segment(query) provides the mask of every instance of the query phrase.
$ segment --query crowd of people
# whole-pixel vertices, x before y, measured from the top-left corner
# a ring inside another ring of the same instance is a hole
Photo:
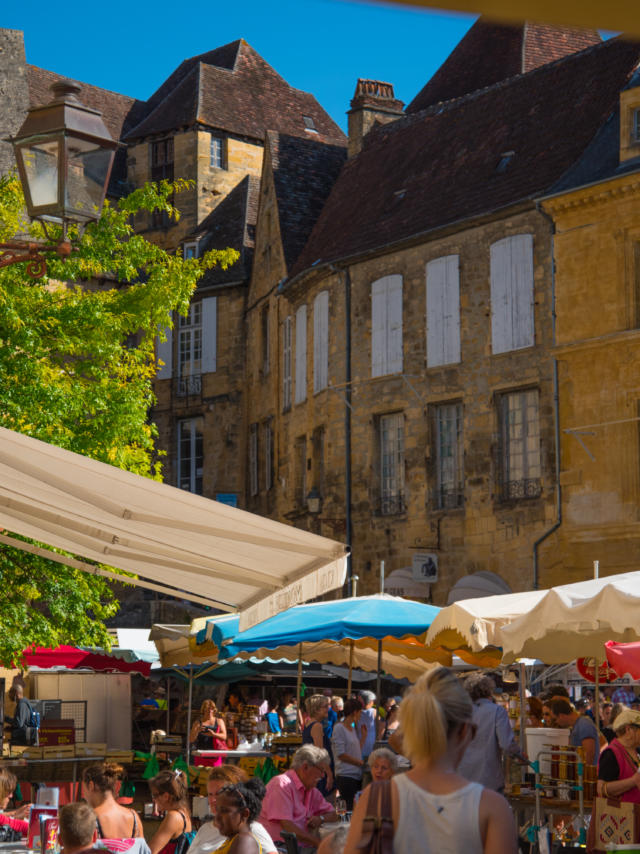
[[[514,854],[518,849],[514,819],[504,795],[503,755],[524,759],[504,707],[495,701],[496,685],[490,677],[475,671],[462,680],[447,668],[436,668],[423,676],[401,698],[394,695],[378,706],[376,696],[367,690],[345,699],[326,693],[310,695],[299,709],[293,693],[267,703],[263,715],[273,732],[302,727],[302,742],[287,770],[264,783],[231,763],[211,768],[207,788],[210,816],[195,833],[191,817],[186,776],[180,771],[163,771],[149,781],[151,795],[161,821],[147,843],[140,814],[118,802],[117,795],[123,768],[107,762],[88,767],[83,773],[83,802],[67,805],[59,811],[60,840],[64,854],[107,849],[112,854],[274,854],[288,851],[292,839],[299,851],[321,848],[320,854],[360,854],[373,785],[389,782],[394,852],[419,850],[473,854]],[[600,710],[600,732],[596,727],[590,698],[572,703],[564,687],[556,684],[539,697],[528,697],[527,725],[568,728],[570,744],[583,748],[586,763],[598,764],[598,794],[640,804],[640,704],[628,691],[623,700],[605,695]],[[224,711],[241,712],[243,699],[236,690],[219,713],[214,701],[206,700],[189,736],[194,745],[209,745],[226,739]],[[25,832],[28,809],[6,810],[17,781],[8,769],[0,769],[0,822]],[[339,819],[345,812],[352,813],[348,834]]]

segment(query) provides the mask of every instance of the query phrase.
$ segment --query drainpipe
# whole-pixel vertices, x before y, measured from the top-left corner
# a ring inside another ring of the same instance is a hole
[[[554,358],[553,363],[553,392],[554,414],[555,444],[555,483],[557,515],[556,522],[533,543],[533,590],[539,589],[539,546],[555,532],[559,529],[563,521],[562,510],[562,490],[560,480],[561,463],[559,397],[558,360]],[[552,345],[556,346],[556,327],[557,321],[555,279],[555,224],[551,216],[544,211],[537,201],[536,206],[539,213],[549,221],[551,229],[551,260],[552,264],[551,273],[552,325]]]
[[[346,543],[348,547],[347,564],[347,597],[351,597],[353,593],[352,531],[352,416],[352,353],[351,330],[351,279],[349,267],[341,268],[330,264],[329,268],[336,273],[344,273],[345,297],[345,416],[344,424],[345,428],[345,527]]]

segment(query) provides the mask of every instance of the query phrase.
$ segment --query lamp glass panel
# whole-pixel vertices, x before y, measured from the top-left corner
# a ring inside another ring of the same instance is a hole
[[[67,137],[65,141],[67,157],[67,173],[65,210],[68,214],[90,219],[98,219],[104,195],[106,182],[113,153],[112,149],[104,149],[89,141]]]
[[[59,169],[58,158],[59,150],[58,139],[31,144],[21,147],[22,158],[32,202],[35,208],[47,205],[55,205],[58,201],[58,179]]]

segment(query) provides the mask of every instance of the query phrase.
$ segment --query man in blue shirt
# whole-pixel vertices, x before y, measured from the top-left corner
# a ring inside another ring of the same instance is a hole
[[[583,747],[585,764],[591,765],[596,764],[596,751],[599,746],[599,737],[595,724],[589,717],[579,714],[569,701],[563,698],[553,698],[548,704],[553,715],[557,726],[563,728],[570,728],[569,742],[573,747]]]

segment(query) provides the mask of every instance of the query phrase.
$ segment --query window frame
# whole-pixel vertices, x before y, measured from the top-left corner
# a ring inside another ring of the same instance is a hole
[[[258,423],[255,422],[250,425],[249,434],[249,493],[251,497],[255,497],[259,494],[258,456],[259,450],[258,427]]]
[[[542,493],[542,451],[541,447],[540,398],[539,389],[534,386],[501,393],[498,398],[499,442],[500,500],[504,502],[538,498]],[[518,426],[518,422],[511,414],[520,414],[520,436],[512,435]],[[519,406],[510,408],[510,403],[519,401]],[[535,418],[530,418],[531,408],[535,408]],[[521,457],[522,462],[516,466],[517,457]],[[521,476],[513,477],[514,472]]]
[[[186,316],[180,315],[178,319],[177,374],[178,395],[196,394],[201,392],[203,360],[203,337],[204,333],[203,316],[203,302],[199,300],[191,303]],[[190,358],[185,358],[187,351]],[[185,369],[188,364],[189,370]]]
[[[434,474],[435,484],[433,502],[436,510],[452,510],[460,508],[464,502],[464,482],[463,405],[461,400],[436,403],[432,407],[434,454]],[[444,434],[449,432],[444,429],[447,423],[453,423],[455,435],[448,443],[451,453],[446,456],[442,455]],[[447,460],[452,460],[451,466],[447,466]]]
[[[292,371],[293,367],[292,358],[293,316],[289,315],[284,319],[283,326],[283,412],[291,411],[292,403]]]
[[[209,156],[209,167],[212,169],[219,169],[226,170],[227,167],[226,162],[226,139],[223,137],[213,133],[210,135]],[[214,155],[214,148],[217,149]]]
[[[379,514],[383,516],[398,515],[406,512],[405,493],[405,454],[404,431],[404,413],[402,411],[382,414],[377,417],[378,441],[379,495]]]
[[[204,427],[204,419],[200,416],[179,420],[177,425],[176,483],[179,488],[199,495],[203,495],[204,445],[203,437]],[[182,454],[183,444],[182,430],[189,425],[189,452],[186,456]],[[187,476],[183,471],[184,464],[188,464],[189,471]],[[189,487],[182,485],[183,480],[186,482],[188,476]],[[201,462],[198,468],[198,458]]]
[[[298,508],[306,508],[307,480],[307,439],[306,435],[301,435],[296,438],[294,444],[294,495],[295,503]]]

